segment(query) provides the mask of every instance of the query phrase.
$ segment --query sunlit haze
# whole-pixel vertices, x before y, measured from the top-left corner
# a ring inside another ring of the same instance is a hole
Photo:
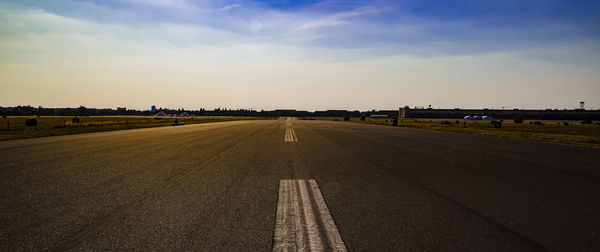
[[[300,109],[305,110],[343,109],[355,110],[380,109],[396,109],[400,106],[431,106],[435,108],[491,108],[574,109],[584,100],[587,108],[600,109],[600,1],[293,1],[243,1],[141,0],[75,1],[55,0],[51,1],[0,1],[0,106],[28,105],[50,107],[121,107],[148,109],[152,106],[193,109],[204,108]]]

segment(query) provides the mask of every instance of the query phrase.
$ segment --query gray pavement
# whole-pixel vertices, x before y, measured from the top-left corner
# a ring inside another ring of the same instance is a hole
[[[313,179],[317,182],[346,248],[351,251],[600,251],[600,149],[443,132],[340,122],[275,120],[271,121],[241,121],[118,131],[0,142],[0,251],[38,250],[142,250],[269,251],[272,247],[278,201],[279,181],[283,179]],[[286,128],[293,128],[293,141],[286,141]]]

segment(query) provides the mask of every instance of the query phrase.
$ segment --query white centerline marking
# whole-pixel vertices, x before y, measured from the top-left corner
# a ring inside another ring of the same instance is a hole
[[[300,230],[296,229],[296,232],[306,232],[308,238],[308,242],[310,251],[324,251],[324,245],[321,239],[321,235],[319,229],[313,210],[312,206],[312,202],[309,196],[308,190],[306,184],[304,180],[297,180],[297,185],[300,190],[301,205],[305,222],[305,226]]]
[[[293,128],[286,128],[286,130],[284,138],[284,142],[298,142],[298,139],[295,132]]]
[[[321,217],[321,220],[324,226],[326,236],[328,240],[331,249],[337,251],[345,251],[346,249],[342,239],[339,233],[332,217],[328,209],[324,199],[318,186],[315,180],[309,180],[309,183],[316,201],[317,206]]]
[[[291,129],[292,137],[294,142],[298,142],[298,138],[297,137],[294,129],[292,127]]]
[[[318,186],[315,180],[309,180],[307,185],[306,180],[280,180],[278,202],[276,220],[274,234],[274,240],[273,251],[347,251]]]

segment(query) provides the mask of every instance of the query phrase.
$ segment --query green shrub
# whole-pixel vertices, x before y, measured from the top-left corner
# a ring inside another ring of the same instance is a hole
[[[37,119],[33,118],[29,119],[26,119],[25,124],[27,126],[36,126],[38,123]]]
[[[518,124],[520,124],[524,122],[523,116],[522,115],[519,115],[515,116],[515,117],[513,121]]]

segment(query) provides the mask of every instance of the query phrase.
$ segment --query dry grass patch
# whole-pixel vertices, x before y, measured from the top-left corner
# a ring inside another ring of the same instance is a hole
[[[521,124],[517,124],[511,121],[504,121],[501,128],[494,128],[492,124],[488,121],[468,121],[465,126],[463,120],[458,120],[458,124],[453,120],[448,120],[451,124],[442,124],[442,120],[401,120],[397,123],[399,127],[419,128],[424,129],[446,131],[492,136],[521,139],[540,141],[600,148],[600,125],[593,123],[569,122],[567,127],[563,122],[541,122],[541,125],[534,124],[533,121],[526,121]],[[364,121],[357,119],[351,119],[350,122],[383,125],[387,125],[391,126],[393,120],[377,119],[368,119]]]
[[[238,120],[250,120],[259,118],[247,117],[162,117],[140,116],[82,116],[78,117],[79,123],[73,121],[74,116],[43,116],[39,117],[25,116],[9,116],[6,118],[0,118],[0,140],[6,140],[27,138],[73,134],[128,129],[165,126],[172,125],[176,118],[179,123],[192,124],[229,121]],[[37,120],[37,126],[25,126],[25,120],[33,118]]]

